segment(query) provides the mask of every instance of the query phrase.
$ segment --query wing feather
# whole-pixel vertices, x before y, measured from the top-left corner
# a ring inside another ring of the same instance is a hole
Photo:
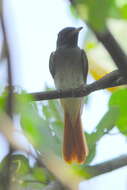
[[[84,80],[85,84],[86,82],[88,71],[88,60],[85,52],[84,51],[83,49],[81,53],[82,64],[82,68]]]
[[[54,56],[54,52],[52,52],[49,59],[49,69],[52,76],[54,79],[55,73],[55,67]]]

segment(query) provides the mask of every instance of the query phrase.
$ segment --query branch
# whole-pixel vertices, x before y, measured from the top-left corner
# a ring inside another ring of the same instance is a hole
[[[120,46],[116,40],[113,36],[108,29],[103,33],[97,32],[94,30],[93,30],[98,40],[102,42],[102,43],[105,47],[111,56],[118,68],[123,76],[127,78],[127,57],[123,50],[122,50]]]
[[[82,169],[85,170],[85,173],[89,174],[83,178],[88,179],[104,174],[120,168],[126,166],[127,166],[127,154],[124,155],[122,155],[118,157],[101,163],[91,166],[87,166]],[[63,186],[60,182],[60,181],[55,180],[57,181],[55,181],[48,184],[50,185],[46,186],[45,190],[52,190],[56,189],[61,190],[69,190],[68,187]],[[40,159],[39,163],[43,162]],[[42,166],[43,168],[43,165]]]
[[[105,173],[110,172],[114,170],[118,169],[122,167],[127,166],[127,155],[124,155],[120,156],[111,160],[103,162],[103,163],[98,164],[91,166],[85,167],[85,171],[86,171],[90,174],[90,178],[98,176]]]
[[[120,74],[119,70],[116,70],[106,75],[100,79],[90,84],[85,86],[81,86],[80,88],[75,89],[61,90],[48,91],[35,93],[31,93],[30,95],[32,95],[35,99],[37,101],[43,100],[56,99],[60,98],[77,97],[81,97],[86,96],[93,92],[97,90],[99,90],[103,89],[127,84],[127,79],[126,79]]]
[[[6,106],[6,111],[11,118],[12,118],[13,112],[13,89],[12,74],[12,68],[10,52],[9,48],[8,37],[6,29],[4,20],[3,15],[2,13],[1,16],[1,24],[3,35],[4,42],[2,43],[5,43],[6,51],[7,65],[8,81],[8,94]]]
[[[10,117],[11,119],[13,116],[13,90],[12,77],[11,60],[10,52],[9,48],[8,39],[7,31],[5,25],[5,23],[3,15],[3,1],[1,1],[1,10],[0,14],[1,24],[3,36],[3,43],[5,44],[6,50],[7,66],[8,82],[8,95],[6,101],[6,111],[7,113]],[[3,183],[3,188],[4,190],[8,190],[10,189],[11,179],[11,168],[12,160],[11,156],[13,151],[13,149],[10,145],[10,148],[9,153],[6,160],[6,164],[3,172],[4,172],[5,176],[4,174],[3,179],[2,185]]]

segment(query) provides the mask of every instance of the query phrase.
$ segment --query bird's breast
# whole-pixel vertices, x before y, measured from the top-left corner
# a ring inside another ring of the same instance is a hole
[[[75,88],[80,86],[80,85],[84,84],[84,82],[82,68],[81,50],[78,48],[67,48],[65,49],[61,49],[56,51],[55,54],[55,75],[54,79],[56,88],[58,89],[62,89]]]

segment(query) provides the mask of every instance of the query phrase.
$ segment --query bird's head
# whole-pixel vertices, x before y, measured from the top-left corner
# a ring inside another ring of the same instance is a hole
[[[67,27],[63,29],[58,33],[57,44],[57,48],[64,47],[72,47],[72,48],[77,46],[78,36],[78,35],[80,31],[83,27],[76,28],[74,27]]]

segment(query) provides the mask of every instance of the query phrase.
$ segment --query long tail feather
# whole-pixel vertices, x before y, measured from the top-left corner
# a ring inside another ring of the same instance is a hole
[[[69,114],[70,113],[65,112],[65,119],[64,134],[64,138],[63,153],[65,161],[69,163],[75,162],[78,163],[83,163],[86,159],[86,155],[87,157],[88,151],[87,144],[86,144],[84,135],[82,130],[82,126],[81,121],[80,114],[79,112],[76,118],[72,118]]]

